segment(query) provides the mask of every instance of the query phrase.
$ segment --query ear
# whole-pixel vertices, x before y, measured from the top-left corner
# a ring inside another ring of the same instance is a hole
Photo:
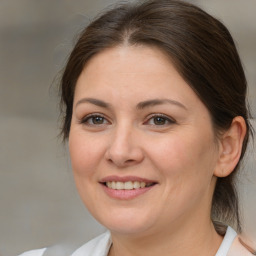
[[[218,177],[225,177],[229,175],[235,168],[239,161],[241,155],[242,147],[247,128],[246,127],[245,121],[243,117],[239,116],[238,116],[233,119],[233,120],[231,125],[229,129],[222,134],[219,144],[220,144],[219,151],[219,157],[217,165],[214,172],[214,175]]]

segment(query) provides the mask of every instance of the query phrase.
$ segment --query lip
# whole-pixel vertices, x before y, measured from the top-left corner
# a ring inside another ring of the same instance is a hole
[[[140,196],[153,189],[158,184],[156,181],[134,176],[126,176],[122,177],[118,176],[107,176],[100,180],[100,182],[99,182],[103,189],[106,194],[110,197],[114,199],[123,200],[131,200]],[[112,189],[106,186],[105,183],[110,181],[121,182],[133,181],[132,182],[136,181],[148,183],[154,183],[152,186],[141,188],[129,190],[122,189],[120,190]]]
[[[122,176],[124,177],[120,176],[112,175],[113,176],[108,176],[103,178],[98,182],[103,183],[104,183],[112,181],[119,182],[117,181],[121,182],[125,182],[132,181],[132,182],[136,181],[148,183],[157,183],[157,181],[135,176]]]

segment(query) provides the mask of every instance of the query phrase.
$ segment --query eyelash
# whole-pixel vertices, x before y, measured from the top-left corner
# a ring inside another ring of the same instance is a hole
[[[165,126],[173,124],[177,123],[176,122],[175,120],[165,115],[161,114],[151,114],[143,124],[147,124],[151,126],[159,126],[159,128]],[[106,121],[108,123],[110,123],[105,117],[104,115],[96,113],[92,114],[91,114],[80,120],[79,123],[91,126],[99,126],[106,125]],[[161,121],[164,121],[164,124],[149,124],[150,120],[153,120],[153,123],[155,118],[159,118],[163,120]],[[93,118],[102,118],[103,121],[104,122],[99,124],[93,123]],[[91,119],[91,123],[89,122]]]
[[[104,123],[105,121],[109,122],[104,116],[104,115],[96,113],[93,114],[87,115],[87,116],[79,121],[82,124],[93,126],[95,125],[96,126],[104,125],[105,123],[100,124],[90,123],[89,122],[90,118],[93,123],[93,118],[102,118]]]
[[[172,125],[170,124],[175,124],[176,122],[175,120],[163,114],[153,114],[150,116],[149,117],[145,123],[144,121],[144,124],[148,123],[151,120],[153,120],[154,123],[154,119],[156,118],[160,118],[166,123],[162,124],[150,124],[148,125],[155,126],[159,126],[159,128],[163,126]]]

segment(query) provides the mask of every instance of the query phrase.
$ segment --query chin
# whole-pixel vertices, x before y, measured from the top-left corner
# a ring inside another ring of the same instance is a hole
[[[117,225],[117,223],[113,224],[105,225],[105,227],[113,233],[116,233],[120,235],[137,235],[135,236],[146,234],[149,230],[150,228],[146,225],[137,225],[133,223],[131,224],[133,225],[128,225],[131,223],[126,223],[122,225],[122,224]]]
[[[152,216],[149,219],[149,216],[144,216],[140,214],[135,212],[132,214],[128,214],[124,210],[122,215],[122,211],[117,214],[113,214],[109,213],[108,214],[104,214],[104,216],[97,216],[97,220],[104,226],[112,232],[115,233],[126,235],[130,235],[141,234],[145,233],[149,230],[150,230],[153,225],[154,227],[154,222]]]

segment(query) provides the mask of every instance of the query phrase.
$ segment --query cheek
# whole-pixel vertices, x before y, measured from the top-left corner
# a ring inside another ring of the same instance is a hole
[[[215,148],[213,138],[208,134],[200,135],[199,137],[198,132],[194,134],[191,132],[189,133],[177,134],[173,134],[168,138],[163,139],[157,143],[158,147],[147,147],[152,149],[151,151],[152,159],[159,170],[162,170],[164,176],[170,177],[170,183],[175,177],[175,181],[197,182],[198,183],[205,178],[210,179],[214,168],[216,158],[214,157],[215,153]]]
[[[201,202],[207,198],[206,202],[211,196],[211,184],[215,160],[214,159],[214,147],[208,146],[213,144],[211,138],[204,137],[203,140],[194,136],[179,136],[177,135],[158,144],[159,145],[158,150],[151,151],[154,156],[154,166],[158,169],[162,176],[162,184],[164,184],[164,189],[161,196],[164,202],[168,202],[164,208],[167,215],[170,215],[170,212],[174,214],[179,214],[188,211],[196,205],[200,205]],[[173,211],[173,205],[175,205],[176,212]]]
[[[80,176],[89,176],[96,172],[95,171],[96,165],[101,157],[101,150],[98,143],[96,143],[93,137],[90,137],[86,136],[82,133],[76,133],[71,131],[70,133],[69,142],[69,148],[72,166],[73,171],[75,175]]]
[[[193,156],[190,154],[192,153],[194,154],[191,149],[191,145],[183,138],[174,135],[163,139],[162,141],[158,141],[157,145],[159,146],[155,147],[148,147],[152,149],[150,154],[154,156],[155,157],[151,157],[151,159],[155,159],[156,163],[157,164],[163,166],[161,167],[164,167],[159,169],[167,170],[169,169],[174,171],[173,167],[176,166],[176,167],[181,166],[179,167],[186,165],[187,162],[191,162],[193,160]]]
[[[94,211],[94,201],[99,201],[94,195],[94,185],[97,180],[97,173],[98,165],[100,161],[99,158],[101,158],[99,146],[92,137],[86,136],[83,132],[79,131],[76,132],[71,130],[69,138],[69,148],[71,161],[74,178],[78,191],[82,200],[89,210]]]

